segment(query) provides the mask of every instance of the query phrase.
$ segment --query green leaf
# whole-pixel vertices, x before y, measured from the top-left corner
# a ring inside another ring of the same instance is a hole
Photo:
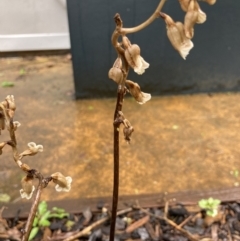
[[[234,170],[234,176],[237,178],[239,175],[239,171],[238,170]]]
[[[13,82],[5,81],[1,83],[1,86],[4,87],[13,87],[14,85],[14,83]]]
[[[37,226],[39,221],[38,217],[35,217],[33,223],[33,227]]]
[[[25,75],[26,73],[25,69],[23,67],[21,70],[20,68],[19,75]]]
[[[39,230],[39,227],[36,227],[32,228],[32,229],[29,236],[29,241],[33,239],[37,234]]]
[[[42,203],[41,201],[38,207],[38,211],[40,217],[41,216],[47,211],[47,205],[46,201],[42,201]]]
[[[67,213],[51,213],[49,216],[49,218],[53,218],[64,219],[62,218],[67,217],[70,215]]]
[[[49,227],[51,223],[51,222],[46,219],[41,219],[39,223],[39,226],[45,227]]]
[[[61,208],[53,207],[52,210],[53,212],[60,213],[65,213],[65,210]]]
[[[205,199],[203,199],[199,201],[198,204],[201,208],[206,209],[208,206],[208,201]]]
[[[45,220],[46,221],[50,222],[48,220],[50,213],[50,211],[46,211],[48,212],[44,213],[44,215],[40,218],[39,223],[40,226],[45,226],[45,222],[46,224]],[[47,226],[49,226],[48,224]]]
[[[72,228],[75,223],[75,222],[71,220],[67,220],[66,224],[64,225],[66,226],[68,231]]]
[[[221,201],[217,199],[214,199],[213,202],[212,206],[214,207],[218,207],[220,205]]]
[[[8,194],[4,193],[3,193],[1,194],[0,195],[0,202],[5,202],[5,203],[9,202],[11,198]]]

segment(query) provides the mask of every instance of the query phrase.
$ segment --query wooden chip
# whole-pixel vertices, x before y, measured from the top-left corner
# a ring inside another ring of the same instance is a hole
[[[136,229],[142,226],[148,222],[150,217],[148,214],[147,216],[146,216],[131,224],[131,225],[127,227],[126,232],[126,233],[130,233],[134,231]]]

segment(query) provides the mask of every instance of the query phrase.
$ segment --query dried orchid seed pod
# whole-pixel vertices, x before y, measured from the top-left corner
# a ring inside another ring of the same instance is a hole
[[[184,27],[182,23],[180,22],[174,22],[172,18],[168,15],[164,13],[161,12],[160,14],[161,18],[162,18],[165,20],[167,29],[167,35],[172,45],[179,53],[182,57],[184,59],[186,59],[186,57],[189,53],[189,52],[193,47],[194,46],[191,40],[186,37],[184,31]]]
[[[59,191],[63,191],[67,192],[70,191],[71,187],[72,179],[70,176],[66,177],[62,174],[59,172],[57,172],[51,175],[53,182],[57,184],[55,187],[56,191],[61,192]]]
[[[136,83],[130,80],[126,80],[126,83],[129,88],[129,91],[131,94],[139,104],[143,104],[147,102],[147,101],[151,99],[151,94],[145,93],[141,91],[140,86]]]
[[[195,8],[195,0],[191,0],[189,4],[187,12],[184,19],[184,28],[185,34],[187,38],[192,39],[194,35],[194,25],[197,23],[198,19],[198,12]]]
[[[110,79],[114,80],[117,84],[125,84],[123,83],[124,81],[124,77],[122,71],[122,61],[120,57],[118,57],[115,62],[113,66],[109,71],[108,75]]]
[[[22,189],[20,191],[21,197],[24,198],[29,199],[31,198],[33,193],[35,189],[35,188],[32,183],[33,179],[32,177],[25,176],[27,177],[23,177],[21,181]]]
[[[126,36],[123,36],[123,45],[125,49],[125,53],[124,51],[125,57],[129,65],[133,68],[136,73],[140,75],[144,73],[145,71],[149,66],[149,64],[141,57],[140,52],[141,52],[140,47],[136,44],[131,44],[129,40]]]

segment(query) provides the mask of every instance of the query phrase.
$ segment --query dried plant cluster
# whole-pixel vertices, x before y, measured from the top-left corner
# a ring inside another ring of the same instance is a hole
[[[13,158],[18,167],[26,174],[22,179],[21,182],[22,189],[20,190],[20,194],[22,198],[30,199],[32,196],[35,189],[37,190],[34,200],[27,222],[26,226],[24,231],[22,240],[28,240],[32,225],[32,223],[37,211],[37,207],[40,200],[41,194],[42,189],[46,187],[49,183],[49,182],[53,181],[56,185],[55,187],[56,191],[70,191],[71,187],[72,177],[65,177],[62,173],[58,172],[53,173],[49,177],[45,177],[37,170],[30,167],[30,166],[23,162],[23,158],[27,156],[32,156],[38,153],[43,151],[43,146],[37,144],[33,142],[28,142],[28,148],[19,154],[17,146],[17,141],[15,133],[21,125],[18,121],[13,120],[16,109],[16,105],[15,100],[13,95],[8,95],[5,100],[0,103],[0,136],[2,131],[7,130],[10,136],[9,140],[1,142],[0,145],[0,155],[2,155],[4,146],[11,146],[13,153]],[[33,179],[38,179],[38,184],[37,189],[33,184]]]
[[[132,28],[124,28],[122,20],[119,14],[117,13],[114,18],[116,25],[116,27],[112,35],[112,44],[117,53],[117,58],[108,73],[109,78],[113,80],[118,85],[117,98],[113,124],[114,128],[114,179],[113,190],[112,213],[112,218],[110,234],[110,241],[114,240],[115,221],[116,217],[118,199],[119,177],[119,130],[121,125],[123,125],[123,132],[125,140],[130,143],[132,132],[133,134],[134,128],[124,116],[122,110],[124,97],[126,93],[130,93],[139,104],[143,104],[151,99],[151,94],[142,92],[140,86],[132,80],[128,80],[128,74],[131,67],[137,74],[142,75],[150,65],[144,59],[141,55],[141,48],[136,44],[131,43],[129,38],[125,35],[139,31],[151,24],[155,19],[161,17],[166,22],[167,35],[173,47],[180,55],[184,59],[185,59],[194,45],[192,39],[194,36],[194,28],[195,24],[201,24],[205,22],[207,18],[206,14],[201,9],[199,4],[200,0],[178,0],[181,8],[186,14],[183,22],[175,22],[170,16],[165,13],[161,12],[161,10],[166,0],[161,0],[154,13],[144,23]],[[202,0],[202,2],[206,2],[212,6],[217,0]]]

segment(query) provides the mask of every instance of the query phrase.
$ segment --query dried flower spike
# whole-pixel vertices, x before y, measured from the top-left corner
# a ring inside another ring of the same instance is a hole
[[[56,191],[60,192],[62,191],[69,192],[71,188],[72,178],[70,176],[66,177],[59,172],[57,172],[51,175],[51,176],[53,180],[53,182],[57,184],[55,187]]]
[[[143,104],[147,102],[147,101],[151,99],[151,94],[147,93],[141,92],[140,86],[136,83],[132,81],[128,80],[126,80],[126,84],[128,85],[129,89],[129,91],[131,94],[139,104]]]
[[[35,185],[34,187],[32,183],[33,178],[27,176],[25,177],[21,180],[22,189],[20,191],[21,197],[24,198],[29,199],[31,198],[33,193],[35,189]]]
[[[139,46],[135,44],[131,44],[130,40],[125,36],[122,37],[124,47],[125,49],[125,56],[128,63],[134,70],[136,73],[140,75],[144,73],[147,68],[149,67],[149,63],[148,63],[141,57],[140,52],[140,48]]]
[[[184,27],[182,23],[181,22],[177,22],[175,23],[172,18],[168,15],[164,13],[160,13],[160,16],[165,20],[167,29],[167,35],[172,45],[179,53],[182,57],[184,59],[186,59],[186,57],[189,53],[189,52],[193,47],[194,46],[191,40],[186,37],[184,31]]]
[[[32,142],[28,143],[28,145],[29,149],[26,150],[19,155],[20,159],[21,158],[24,156],[29,156],[27,155],[31,156],[35,155],[39,152],[43,152],[43,146],[41,145],[36,145],[36,143]]]
[[[113,67],[110,69],[108,74],[109,78],[113,80],[118,84],[123,84],[124,81],[122,69],[121,70],[122,66],[122,61],[120,57],[118,55],[118,57],[114,63]]]

